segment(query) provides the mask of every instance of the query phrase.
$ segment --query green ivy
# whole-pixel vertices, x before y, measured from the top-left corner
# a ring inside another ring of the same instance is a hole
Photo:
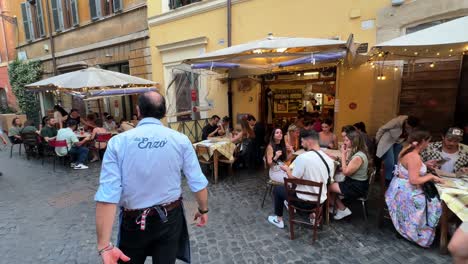
[[[26,90],[25,85],[38,81],[41,77],[42,72],[41,69],[41,63],[38,61],[33,61],[25,62],[16,60],[9,64],[8,71],[9,78],[13,93],[15,94],[20,109],[22,113],[26,114],[28,119],[33,121],[37,124],[40,119],[39,113],[40,109],[39,100],[36,93]]]

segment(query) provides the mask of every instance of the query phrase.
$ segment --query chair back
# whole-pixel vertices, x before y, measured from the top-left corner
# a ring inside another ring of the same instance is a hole
[[[105,143],[109,141],[112,136],[112,134],[110,133],[99,133],[97,134],[96,135],[96,140],[95,138],[96,142],[98,142]]]
[[[66,140],[49,140],[49,146],[54,147],[67,147],[68,149],[68,145]]]
[[[21,138],[23,142],[23,144],[32,146],[36,146],[39,142],[40,144],[39,137],[36,133],[32,132],[30,133],[21,133]]]
[[[376,172],[376,168],[374,167],[370,167],[368,170],[368,177],[369,185],[367,193],[365,197],[364,197],[367,201],[371,192],[372,187],[374,183],[375,179]]]
[[[287,200],[289,205],[298,210],[305,211],[314,211],[312,210],[306,210],[294,206],[294,201],[299,202],[306,202],[311,204],[315,204],[316,208],[319,208],[321,204],[320,201],[321,195],[323,190],[322,189],[323,183],[300,179],[284,179],[284,185],[286,190]],[[318,187],[318,193],[313,192],[296,190],[296,185],[303,185],[313,187]],[[316,198],[316,200],[308,201],[303,200],[298,198],[296,194],[301,194],[310,196]]]

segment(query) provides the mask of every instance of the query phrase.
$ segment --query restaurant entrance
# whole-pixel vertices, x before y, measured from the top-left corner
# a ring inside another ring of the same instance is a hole
[[[306,115],[319,117],[321,119],[334,119],[334,113],[336,86],[336,66],[324,69],[290,73],[279,73],[275,75],[264,76],[264,80],[263,90],[266,98],[260,112],[266,123],[281,127],[294,122],[300,116]]]

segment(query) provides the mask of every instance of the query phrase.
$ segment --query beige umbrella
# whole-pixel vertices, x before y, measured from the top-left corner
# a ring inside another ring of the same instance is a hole
[[[72,91],[77,92],[87,92],[90,90],[99,89],[97,90],[116,88],[147,87],[154,87],[157,83],[145,79],[117,72],[91,67],[89,68],[63,74],[49,78],[27,85],[25,86],[32,91],[57,90],[63,92],[68,92]]]

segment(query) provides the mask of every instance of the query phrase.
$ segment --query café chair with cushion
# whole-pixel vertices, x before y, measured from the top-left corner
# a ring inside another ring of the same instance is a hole
[[[70,159],[70,156],[67,141],[65,140],[51,140],[48,142],[50,147],[52,147],[54,151],[53,154],[53,170],[55,173],[56,161],[58,159],[63,159],[65,165],[65,161],[67,158]],[[57,147],[66,147],[67,149],[67,154],[64,156],[60,156],[55,152],[55,148]]]
[[[297,223],[312,226],[313,228],[313,242],[315,242],[317,238],[317,230],[319,225],[323,218],[324,206],[328,206],[325,201],[322,205],[320,202],[320,198],[323,190],[322,187],[323,183],[300,179],[285,179],[284,184],[286,190],[286,194],[288,205],[289,219],[290,239],[294,241],[294,224]],[[318,188],[318,193],[314,193],[306,191],[300,191],[296,190],[296,185],[304,185]],[[309,214],[314,213],[314,218],[305,221],[295,218],[297,212],[301,212]],[[307,201],[297,198],[297,194],[302,194],[311,196],[316,199],[312,201]]]
[[[27,158],[28,161],[31,155],[39,154],[39,144],[41,144],[40,137],[39,139],[39,135],[33,132],[31,133],[21,133],[21,136],[22,140],[25,150]]]
[[[19,155],[21,155],[21,151],[22,141],[16,141],[16,142],[12,140],[12,137],[8,137],[11,144],[10,151],[10,158],[12,158],[12,155],[13,149],[15,145],[19,145]]]
[[[208,155],[209,157],[209,147],[198,144],[197,146],[196,144],[196,153],[198,160],[200,164],[208,165],[211,171],[212,177],[214,180],[214,164],[213,159],[211,156],[209,160],[206,160],[204,156]]]
[[[97,150],[99,154],[98,156],[100,160],[101,158],[101,151],[103,151],[106,149],[101,149],[101,144],[108,143],[108,142],[112,137],[113,136],[112,133],[98,133],[95,138],[95,142],[98,143],[98,147]],[[91,146],[90,149],[95,149],[95,146]]]

